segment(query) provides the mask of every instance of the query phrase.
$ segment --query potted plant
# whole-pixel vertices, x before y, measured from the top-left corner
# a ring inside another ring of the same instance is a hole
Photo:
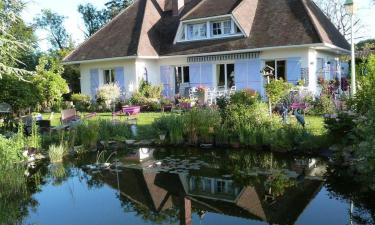
[[[192,103],[191,99],[187,98],[182,98],[178,101],[180,102],[179,104],[182,109],[190,109],[192,107]]]
[[[162,107],[162,111],[165,112],[171,112],[173,107],[172,101],[171,100],[166,98],[162,98],[161,100],[160,98],[160,103]]]
[[[153,127],[155,130],[159,135],[159,139],[164,142],[166,138],[166,136],[168,132],[168,125],[162,120],[155,120],[153,124]]]

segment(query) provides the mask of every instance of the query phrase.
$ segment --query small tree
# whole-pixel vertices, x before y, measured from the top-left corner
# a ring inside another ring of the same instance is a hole
[[[271,102],[272,105],[274,105],[278,103],[290,92],[292,88],[292,84],[288,83],[281,79],[275,79],[270,82],[270,83],[266,85],[266,90],[267,96]]]
[[[111,84],[106,84],[99,88],[97,92],[97,97],[99,101],[103,101],[105,104],[107,109],[111,109],[111,105],[114,108],[116,102],[117,102],[121,95],[121,89],[117,83],[109,83]]]

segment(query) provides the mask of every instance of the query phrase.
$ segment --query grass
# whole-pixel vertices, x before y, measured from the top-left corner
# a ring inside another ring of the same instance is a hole
[[[49,156],[51,162],[61,162],[65,153],[65,147],[62,145],[51,145],[48,152]]]
[[[145,112],[147,113],[142,113],[138,115],[137,119],[138,132],[137,139],[150,139],[156,137],[155,132],[152,127],[152,123],[153,123],[155,119],[159,118],[164,114],[160,112]],[[327,131],[324,126],[324,121],[323,117],[319,116],[306,116],[305,118],[306,122],[306,126],[308,130],[312,132],[312,134],[318,136],[325,135]],[[95,120],[101,119],[105,119],[112,120],[112,113],[98,113],[96,117],[92,118]],[[60,126],[60,121],[61,113],[54,113],[51,124],[53,126]],[[51,113],[42,113],[43,119],[49,119]],[[296,120],[292,115],[289,119],[291,123],[296,123]],[[120,119],[125,119],[124,117],[120,117]],[[84,115],[88,113],[82,113]]]

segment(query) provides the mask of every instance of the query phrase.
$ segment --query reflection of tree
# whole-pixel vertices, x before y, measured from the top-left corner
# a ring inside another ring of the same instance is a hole
[[[24,174],[26,168],[19,166],[12,168],[0,168],[0,224],[8,225],[22,224],[23,219],[28,215],[28,209],[31,208],[33,209],[37,207],[38,203],[32,196],[33,192],[28,189],[28,182],[30,186],[33,183],[39,183],[39,181],[32,179],[35,177],[26,178]],[[42,176],[37,175],[36,178],[40,178]]]
[[[136,213],[136,215],[144,220],[144,221],[149,222],[153,224],[174,224],[178,222],[179,220],[179,210],[175,208],[172,208],[168,209],[158,212],[153,211],[147,207],[140,204],[135,203],[131,201],[125,197],[121,196],[119,196],[120,202],[121,200],[121,205],[125,212],[129,212]]]
[[[325,176],[326,182],[326,187],[330,194],[334,198],[341,199],[348,202],[353,201],[356,208],[353,217],[355,224],[375,224],[375,192],[370,189],[366,183],[361,183],[362,178],[358,178],[359,174],[354,174],[346,168],[341,168],[338,166],[332,166],[332,165],[327,168],[327,172]]]
[[[268,194],[273,195],[271,196],[277,197],[283,195],[287,189],[295,185],[297,183],[296,182],[292,180],[284,174],[280,172],[277,172],[269,176],[264,184],[265,188],[268,190]]]

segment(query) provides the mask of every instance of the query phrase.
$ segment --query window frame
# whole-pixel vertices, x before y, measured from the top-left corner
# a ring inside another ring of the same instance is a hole
[[[184,36],[187,37],[187,40],[196,40],[207,39],[207,27],[206,23],[197,23],[193,24],[187,24],[187,35]],[[195,34],[197,33],[198,35]]]
[[[233,25],[231,24],[233,24],[231,19],[227,19],[229,20],[211,21],[210,24],[210,32],[212,37],[222,37],[234,35],[232,27]],[[214,34],[215,30],[221,31],[220,32],[220,34]],[[214,24],[215,25],[218,24],[219,26],[218,28],[214,28]],[[229,32],[226,32],[226,28],[227,30]]]
[[[111,84],[116,83],[116,72],[114,68],[111,68],[107,69],[103,69],[103,83],[106,84]],[[107,79],[107,75],[108,75],[109,75],[109,79]],[[107,70],[109,73],[107,74]],[[109,82],[106,81],[109,80]]]
[[[182,73],[178,75],[181,75],[181,84],[190,84],[190,67],[187,65],[178,65],[180,66],[175,66],[175,70],[178,74],[179,69],[181,72]],[[189,81],[186,81],[185,78],[185,70],[183,69],[188,68],[189,73],[188,75],[189,77]]]
[[[282,58],[278,58],[278,59],[265,60],[264,62],[266,66],[268,62],[273,62],[275,66],[275,70],[274,73],[275,71],[274,77],[275,79],[279,79],[278,68],[278,62],[284,61],[285,63],[285,80],[283,81],[287,81],[288,77],[287,70],[287,59]]]
[[[228,74],[228,65],[233,65],[234,78],[233,82],[234,82],[233,86],[235,86],[235,63],[233,62],[222,62],[224,63],[220,63],[216,64],[216,77],[218,74],[218,70],[220,73],[220,66],[224,66],[224,89],[227,90],[231,89],[233,87],[229,87],[229,81],[228,76],[229,78],[230,74]],[[217,77],[217,86],[220,87],[222,87],[219,85],[220,77],[221,76]]]

